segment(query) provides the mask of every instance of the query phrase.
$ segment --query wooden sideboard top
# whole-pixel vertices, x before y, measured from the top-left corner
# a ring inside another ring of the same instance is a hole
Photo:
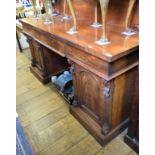
[[[54,18],[54,23],[47,25],[44,24],[44,17],[41,17],[41,18],[37,20],[30,17],[29,18],[21,19],[22,24],[32,26],[32,28],[37,30],[41,33],[46,33],[50,38],[50,36],[55,38],[69,45],[71,45],[80,49],[90,54],[95,56],[108,62],[111,62],[120,58],[138,49],[139,43],[139,38],[138,29],[139,28],[135,27],[137,34],[129,37],[127,37],[121,34],[124,30],[124,28],[120,26],[116,25],[111,25],[113,24],[108,23],[107,28],[107,34],[109,39],[111,43],[107,45],[101,46],[96,44],[95,41],[99,40],[101,36],[101,28],[95,29],[90,26],[91,25],[86,25],[84,21],[82,19],[80,22],[78,26],[78,33],[73,35],[68,34],[67,32],[72,26],[72,20],[68,21],[63,21],[61,20],[62,16],[58,16]]]

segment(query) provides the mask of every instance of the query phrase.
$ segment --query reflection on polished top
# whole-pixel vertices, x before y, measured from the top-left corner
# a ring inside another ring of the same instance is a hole
[[[54,22],[52,24],[46,25],[44,23],[44,18],[43,15],[40,19],[36,20],[30,17],[28,18],[22,19],[21,22],[27,24],[40,31],[40,32],[44,32],[47,33],[53,37],[69,45],[73,45],[78,48],[84,50],[84,51],[89,53],[106,61],[110,62],[115,60],[125,55],[138,49],[139,41],[138,31],[138,27],[135,26],[135,28],[136,34],[132,36],[129,37],[122,35],[123,30],[124,32],[124,27],[110,24],[110,21],[107,25],[107,35],[111,43],[110,44],[101,46],[96,44],[95,41],[99,40],[102,33],[102,28],[95,29],[93,28],[82,20],[80,21],[79,19],[78,28],[78,33],[73,35],[68,34],[67,31],[71,28],[72,24],[72,20],[68,21],[62,21],[62,17],[58,16],[54,18]]]

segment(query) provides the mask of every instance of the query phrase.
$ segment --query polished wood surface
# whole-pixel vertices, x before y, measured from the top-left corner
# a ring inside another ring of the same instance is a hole
[[[124,27],[127,11],[129,4],[129,0],[122,0],[124,1],[116,0],[111,0],[109,1],[108,14],[107,21],[110,25],[111,24]],[[73,0],[76,17],[78,22],[76,23],[79,25],[83,24],[86,25],[90,25],[93,23],[94,19],[94,14],[95,0]],[[139,11],[139,4],[138,6],[139,0],[136,0],[132,13],[131,21],[131,25],[134,26],[139,24],[139,15],[138,17]],[[63,0],[57,0],[56,5],[58,11],[63,14],[64,7]],[[98,22],[101,23],[101,9],[99,3],[98,6]],[[70,14],[69,10],[67,10],[67,14]],[[84,22],[80,22],[81,19]]]
[[[118,136],[107,145],[105,147],[101,147],[99,144],[82,126],[68,111],[68,105],[65,101],[50,84],[43,85],[33,76],[29,70],[29,64],[31,63],[30,56],[30,50],[28,49],[23,51],[23,53],[17,52],[16,60],[17,64],[17,69],[16,76],[17,80],[16,84],[17,86],[16,95],[17,101],[16,106],[16,110],[18,114],[22,126],[35,154],[36,155],[61,155],[59,154],[68,155],[110,155],[138,155],[129,147],[123,142],[122,135]]]
[[[45,25],[44,23],[44,19],[34,20],[32,18],[22,19],[21,22],[24,23],[24,27],[27,23],[31,30],[32,28],[38,31],[39,31],[38,35],[41,33],[45,33],[50,37],[56,38],[56,39],[68,44],[69,45],[73,45],[83,50],[88,53],[106,61],[110,62],[115,60],[123,56],[132,52],[137,49],[138,49],[138,34],[135,35],[131,37],[126,37],[120,34],[124,31],[124,27],[121,27],[113,25],[107,25],[107,33],[109,37],[111,44],[110,44],[106,46],[100,46],[95,43],[95,41],[99,40],[101,36],[102,32],[101,29],[94,29],[92,28],[88,25],[82,26],[78,26],[78,34],[73,35],[69,35],[67,32],[70,28],[72,26],[72,22],[70,21],[64,21],[62,22],[61,18],[57,17],[59,18],[55,19],[54,23],[50,25]]]
[[[129,42],[134,40],[133,39],[133,38],[137,38],[137,35],[135,35],[130,38],[126,38],[122,35],[119,34],[119,38],[120,37],[124,38],[126,42],[124,42],[125,47],[128,47],[125,52],[117,53],[116,47],[111,46],[113,44],[106,46],[100,46],[94,43],[90,45],[91,44],[87,45],[89,47],[84,47],[91,37],[94,38],[92,34],[89,38],[84,32],[80,38],[79,36],[79,32],[78,34],[73,36],[68,34],[65,32],[62,33],[64,25],[62,25],[62,22],[57,19],[56,24],[58,25],[53,24],[48,26],[44,24],[43,19],[35,20],[28,18],[30,19],[26,19],[22,20],[24,29],[24,33],[28,35],[29,37],[33,38],[38,42],[60,55],[64,57],[67,57],[73,61],[84,67],[87,67],[91,72],[95,72],[98,76],[102,77],[107,80],[109,80],[119,75],[133,67],[137,65],[138,63],[138,52],[136,52],[136,49],[138,49],[138,45],[133,48],[129,49],[129,45],[133,45],[133,42]],[[111,47],[114,51],[115,48],[114,54],[118,54],[112,57],[109,51],[104,51],[104,47],[105,48]],[[92,32],[99,31],[95,29],[90,28],[86,31],[90,31],[89,30]],[[43,26],[47,29],[42,30],[42,26]],[[65,35],[65,39],[61,37]],[[92,50],[96,50],[96,52],[92,52]],[[119,42],[120,45],[123,42]],[[79,43],[81,43],[81,47]],[[110,63],[106,63],[109,62],[110,60]],[[55,33],[55,35],[52,34]],[[34,26],[32,25],[35,24]],[[60,25],[60,30],[59,28]],[[79,39],[74,39],[77,38]],[[85,38],[85,43],[84,41]],[[125,51],[124,47],[123,48]],[[122,56],[121,58],[119,57]]]
[[[124,12],[128,12],[123,8],[125,4],[128,9],[128,4],[127,2],[113,1],[115,0],[109,2],[107,22],[107,35],[110,41],[110,44],[101,46],[95,43],[102,35],[102,28],[96,29],[92,28],[88,23],[90,19],[87,20],[85,16],[81,17],[82,13],[84,16],[86,11],[83,6],[88,7],[86,1],[77,0],[79,1],[73,1],[75,13],[77,17],[78,33],[73,35],[67,33],[73,23],[73,19],[68,21],[62,20],[62,15],[54,17],[54,23],[47,25],[44,24],[44,16],[37,20],[30,18],[20,20],[22,21],[24,32],[32,41],[29,43],[32,44],[31,50],[33,62],[32,60],[31,71],[43,82],[48,82],[50,76],[55,74],[55,71],[61,68],[62,70],[70,67],[73,76],[74,100],[71,106],[69,107],[70,111],[85,128],[103,145],[104,145],[122,131],[124,130],[129,120],[129,108],[132,102],[132,93],[134,90],[134,80],[135,80],[139,56],[138,46],[139,42],[138,35],[138,27],[134,25],[137,32],[134,36],[127,37],[121,34],[124,30],[124,25],[121,23],[115,23],[110,16],[113,15],[113,19],[124,16],[124,21],[127,15],[113,14],[116,10],[121,8]],[[112,10],[109,10],[116,2],[119,7]],[[105,13],[106,11],[108,5],[105,5]],[[105,3],[109,1],[101,1]],[[78,16],[77,11],[80,12]],[[92,5],[91,2],[89,7]],[[80,4],[81,1],[81,8]]]

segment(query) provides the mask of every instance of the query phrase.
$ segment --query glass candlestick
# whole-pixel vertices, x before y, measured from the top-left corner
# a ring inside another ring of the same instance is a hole
[[[107,22],[106,19],[107,21],[107,16],[108,8],[109,0],[99,0],[101,8],[102,20],[102,26],[103,24],[102,29],[102,34],[101,38],[97,41],[95,43],[99,45],[106,45],[110,43],[110,42],[107,37],[107,31],[106,26]]]
[[[53,10],[52,5],[50,0],[44,0],[44,2],[45,12],[46,12],[44,24],[51,24],[53,22],[52,15]]]
[[[128,36],[132,36],[132,35],[136,34],[136,32],[132,30],[131,25],[131,16],[134,5],[136,1],[137,0],[129,0],[129,4],[126,17],[125,24],[125,31],[121,33],[124,35]]]
[[[69,6],[70,11],[73,18],[73,26],[67,33],[71,34],[72,35],[78,33],[77,28],[77,23],[74,9],[73,4],[73,0],[67,0],[67,2]]]
[[[95,4],[94,17],[94,22],[91,26],[94,28],[97,28],[102,27],[102,24],[98,23],[98,7],[97,9],[98,0],[95,0]]]
[[[68,13],[66,13],[67,7],[67,0],[64,0],[64,6],[63,10],[64,12],[63,13],[64,17],[63,15],[62,20],[70,20],[72,17],[66,14]]]
[[[57,10],[56,9],[56,1],[54,0],[52,0],[52,8],[53,8],[52,12],[52,16],[58,16],[59,14]]]
[[[38,18],[42,17],[41,16],[41,12],[42,8],[39,4],[39,6],[36,6],[37,14]]]
[[[33,14],[34,12],[33,18],[35,19],[39,19],[39,17],[36,4],[36,0],[31,0],[32,5],[33,9]]]

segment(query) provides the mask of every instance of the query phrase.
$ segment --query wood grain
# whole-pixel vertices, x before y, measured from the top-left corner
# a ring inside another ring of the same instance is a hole
[[[17,112],[22,125],[27,136],[31,144],[36,155],[51,155],[70,154],[74,151],[75,153],[80,154],[84,153],[85,155],[102,154],[107,154],[109,153],[119,155],[123,154],[124,155],[128,155],[129,153],[133,154],[134,153],[123,141],[119,136],[111,142],[105,147],[101,147],[97,142],[71,115],[68,110],[68,106],[65,101],[53,88],[50,84],[46,85],[42,85],[31,73],[29,70],[30,58],[25,57],[31,52],[28,50],[22,52],[24,53],[20,53],[17,50],[17,77],[16,75],[17,81]],[[45,107],[48,106],[48,109]],[[28,124],[25,122],[29,122]]]
[[[79,24],[78,27],[78,34],[74,35],[69,35],[67,32],[73,21],[62,21],[62,17],[60,16],[55,17],[53,24],[45,26],[43,16],[40,20],[36,20],[29,18],[21,20],[23,24],[24,33],[30,38],[30,48],[31,46],[33,60],[30,68],[37,78],[41,80],[44,83],[50,81],[50,76],[56,74],[57,71],[62,71],[71,65],[71,71],[73,75],[73,85],[75,89],[74,94],[75,98],[73,102],[73,106],[70,106],[70,111],[87,130],[103,145],[104,145],[117,135],[123,130],[124,130],[129,120],[129,109],[131,102],[134,89],[135,72],[136,72],[138,64],[138,51],[139,45],[138,33],[135,36],[127,37],[121,34],[124,30],[123,22],[119,23],[113,23],[112,20],[121,16],[126,17],[120,14],[113,14],[116,10],[110,10],[113,5],[114,8],[114,2],[117,4],[115,9],[122,9],[124,14],[125,11],[124,6],[128,7],[127,3],[113,0],[112,1],[100,1],[103,19],[108,10],[109,15],[113,15],[113,18],[106,17],[107,23],[103,27],[107,26],[106,33],[104,31],[104,38],[106,34],[110,37],[111,43],[106,46],[97,45],[95,42],[103,33],[102,29],[94,29],[88,25],[82,19],[88,20],[83,16],[81,18],[81,14],[85,15],[83,9],[79,7],[80,2],[86,7],[86,1],[78,1],[72,1],[76,11],[80,12],[79,17],[77,20]],[[50,105],[55,110],[62,106],[48,101],[43,107],[39,109],[39,113],[34,113],[30,114],[30,117],[35,117],[31,120],[25,120],[25,126],[37,120],[50,112]],[[139,28],[134,25],[137,32]],[[108,3],[109,2],[109,8],[107,11]],[[46,113],[43,113],[45,109]]]
[[[127,38],[120,34],[124,31],[124,27],[122,27],[112,24],[108,24],[107,27],[107,33],[111,42],[112,43],[107,46],[100,46],[95,43],[95,41],[99,40],[102,33],[101,29],[94,29],[90,27],[87,25],[83,26],[79,26],[78,34],[74,35],[70,35],[66,32],[70,29],[71,25],[71,21],[63,22],[59,18],[51,25],[45,25],[43,21],[45,20],[41,19],[36,22],[32,19],[31,18],[25,19],[20,20],[23,24],[24,29],[26,32],[27,27],[30,26],[33,31],[37,30],[38,34],[45,34],[50,37],[67,44],[68,46],[72,45],[85,52],[99,58],[109,62],[113,61],[119,58],[132,52],[137,49],[138,49],[138,34],[135,35]],[[33,34],[37,40],[42,40],[40,36],[36,34]],[[28,31],[30,35],[32,35],[32,31]]]

